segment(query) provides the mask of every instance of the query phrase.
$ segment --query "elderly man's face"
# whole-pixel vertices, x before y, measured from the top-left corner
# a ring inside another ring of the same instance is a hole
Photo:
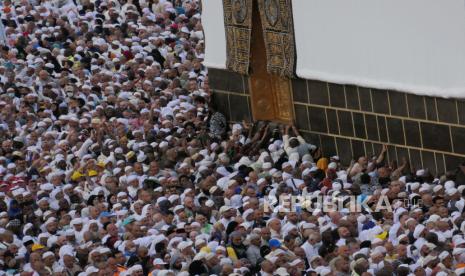
[[[44,257],[44,262],[47,267],[52,267],[52,266],[56,260],[55,257],[56,256],[51,255],[49,257],[48,255],[45,259]]]
[[[69,255],[65,255],[63,258],[63,261],[65,265],[67,268],[71,268],[73,267],[75,262],[75,258],[74,257]]]
[[[450,269],[451,268],[453,267],[453,259],[452,255],[449,254],[442,262],[446,268]]]
[[[135,163],[134,166],[134,171],[138,174],[140,175],[143,174],[143,167],[141,163]]]
[[[57,229],[57,223],[55,222],[51,222],[47,224],[46,227],[46,228],[48,232],[53,234],[56,233]]]
[[[242,237],[238,235],[239,236],[235,236],[232,238],[232,242],[234,245],[238,245],[242,244]]]
[[[77,232],[80,232],[83,228],[83,224],[81,223],[77,224],[73,224],[73,226]]]
[[[275,231],[278,232],[281,230],[281,224],[279,220],[275,219],[274,219],[269,223],[269,227]]]
[[[351,234],[349,230],[345,227],[341,227],[338,229],[338,233],[341,238],[347,238],[351,236]]]
[[[271,233],[269,229],[267,228],[261,228],[261,232],[260,232],[262,239],[266,240],[266,241],[270,240],[271,236]]]
[[[47,80],[49,76],[48,72],[44,70],[43,70],[39,72],[39,79],[43,81]]]

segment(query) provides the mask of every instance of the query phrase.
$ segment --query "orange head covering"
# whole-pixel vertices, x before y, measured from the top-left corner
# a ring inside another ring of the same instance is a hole
[[[317,167],[322,170],[326,172],[326,171],[328,167],[328,159],[326,158],[320,158],[317,162]]]

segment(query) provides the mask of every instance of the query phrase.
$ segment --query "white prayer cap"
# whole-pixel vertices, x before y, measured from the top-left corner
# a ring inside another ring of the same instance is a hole
[[[172,203],[177,200],[179,199],[179,195],[175,194],[171,195],[168,197],[168,200]]]
[[[436,247],[437,246],[432,243],[427,242],[424,244],[422,245],[425,245],[431,250],[435,249]]]
[[[57,220],[55,218],[51,217],[52,218],[48,218],[46,222],[43,224],[46,226],[50,224],[51,223],[55,222]]]
[[[334,182],[332,185],[332,189],[335,191],[340,191],[342,189],[342,185],[338,182]]]
[[[446,194],[449,196],[451,196],[457,193],[459,191],[455,188],[448,188],[450,189],[446,189]]]
[[[428,192],[431,190],[429,188],[425,187],[422,186],[419,190],[420,193]]]
[[[264,164],[263,162],[262,169],[267,170],[271,169],[272,168],[272,164],[269,162],[265,162]]]
[[[131,175],[127,177],[127,181],[128,183],[138,180],[138,176],[136,175]]]
[[[465,189],[465,185],[461,185],[457,187],[458,192],[459,192],[461,195],[464,189]]]
[[[440,191],[443,187],[441,185],[437,185],[433,187],[433,192],[436,193]]]
[[[397,239],[399,241],[404,240],[402,239],[407,238],[409,237],[405,234],[402,234],[398,236]]]
[[[275,271],[273,275],[286,276],[290,275],[286,269],[287,268],[281,267],[279,268]],[[322,274],[320,270],[320,273],[318,274],[323,275],[328,275],[326,274]]]
[[[327,267],[320,266],[320,267],[315,268],[315,271],[319,274],[317,275],[325,276],[331,274],[331,270]]]
[[[49,251],[46,252],[42,254],[42,258],[46,258],[50,256],[55,256],[55,254],[53,252]]]
[[[450,256],[449,252],[445,251],[443,251],[443,252],[439,254],[438,259],[439,257],[440,261],[442,261],[449,256]]]
[[[67,255],[70,256],[74,257],[75,255],[74,248],[70,245],[65,245],[60,248],[59,253],[60,258],[62,258]]]
[[[187,248],[191,246],[192,246],[193,242],[192,244],[192,241],[183,241],[178,244],[178,248],[181,252],[182,251]]]
[[[418,170],[416,172],[416,176],[420,177],[424,175],[425,174],[425,170],[423,169]]]
[[[93,266],[89,266],[86,270],[85,272],[87,276],[88,275],[89,275],[93,273],[97,273],[99,272],[99,268],[98,270],[97,268]]]
[[[178,205],[173,208],[173,212],[175,213],[180,210],[183,210],[184,208],[184,206],[182,205]]]
[[[465,244],[465,239],[464,239],[461,237],[458,238],[453,241],[455,247],[456,246],[461,245],[461,244]]]
[[[71,220],[71,225],[74,225],[83,224],[83,222],[82,218],[75,218]]]
[[[249,215],[254,213],[254,210],[252,209],[248,209],[245,211],[244,212],[242,216],[246,221],[247,219],[247,218]]]
[[[455,182],[451,180],[449,180],[445,182],[444,185],[444,186],[446,190],[451,188],[455,188]]]
[[[411,190],[415,190],[419,188],[420,187],[420,183],[416,182],[412,183],[410,185]]]
[[[252,163],[252,162],[247,156],[243,156],[239,161],[238,163],[242,165],[250,166]]]
[[[386,251],[385,247],[381,246],[378,246],[376,247],[372,250],[371,255],[378,255],[386,253]]]
[[[167,263],[165,262],[161,259],[160,258],[156,258],[153,260],[153,264],[154,266],[157,265],[164,265]]]
[[[127,193],[125,192],[119,192],[117,195],[117,197],[123,197],[127,196]]]
[[[338,163],[332,162],[328,164],[328,169],[337,169],[337,164]]]
[[[432,214],[428,219],[427,222],[435,222],[439,220],[440,218],[440,216],[436,214]]]
[[[459,255],[465,252],[465,248],[459,248],[457,247],[453,249],[452,254],[453,255]]]
[[[455,273],[455,275],[463,275],[465,272],[465,267],[460,267],[462,268],[459,268],[454,271]]]
[[[43,238],[49,238],[51,235],[48,233],[42,233],[38,235],[38,238],[39,240]]]
[[[195,246],[196,247],[197,247],[203,244],[206,244],[206,241],[204,239],[198,238],[200,239],[196,239],[194,244]]]

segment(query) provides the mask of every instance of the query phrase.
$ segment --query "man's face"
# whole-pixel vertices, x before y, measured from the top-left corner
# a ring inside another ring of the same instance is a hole
[[[442,207],[440,206],[444,206],[444,199],[440,198],[441,199],[437,199],[435,205],[437,208]]]
[[[49,202],[47,201],[41,201],[39,204],[39,208],[44,211],[45,209],[46,211],[49,207]]]
[[[397,254],[399,257],[403,257],[407,256],[407,247],[405,245],[401,244],[400,243],[397,247]]]
[[[57,229],[57,223],[55,222],[49,222],[51,223],[47,224],[46,228],[48,232],[53,234],[56,233]]]
[[[349,252],[349,250],[348,246],[341,246],[338,250],[339,256],[348,256]]]
[[[138,174],[143,174],[143,168],[141,163],[135,163],[134,166],[134,171]]]
[[[288,214],[287,217],[289,221],[295,224],[296,222],[297,224],[298,218],[298,217],[296,213],[292,212]]]
[[[51,267],[54,264],[55,260],[54,256],[47,256],[44,260],[44,262],[47,267]]]
[[[126,259],[124,255],[122,254],[124,253],[117,253],[115,256],[116,261],[118,265],[124,265],[126,261]]]
[[[442,217],[440,218],[447,218],[448,216],[448,209],[445,207],[440,207],[438,211],[438,215]]]
[[[368,161],[367,162],[367,157],[363,156],[364,157],[360,157],[358,160],[359,165],[362,165],[360,166],[365,167],[367,165]]]
[[[312,267],[317,267],[323,265],[323,262],[321,257],[316,258],[312,263],[311,262]]]
[[[44,70],[43,70],[39,72],[39,76],[40,80],[44,81],[48,79],[48,73]]]
[[[113,237],[118,235],[118,229],[116,225],[112,224],[110,224],[107,228],[108,233],[110,236],[114,236]]]
[[[74,266],[75,259],[74,258],[74,257],[67,255],[66,254],[63,258],[64,263],[66,267],[71,268]]]
[[[232,242],[233,244],[238,245],[242,243],[242,238],[239,236],[235,236],[234,238],[233,236]]]
[[[188,197],[186,197],[184,201],[184,205],[189,208],[192,209],[194,207],[194,203],[192,198]]]
[[[351,236],[350,231],[345,227],[340,227],[338,230],[339,236],[342,238],[347,238]]]
[[[271,236],[271,234],[270,230],[266,228],[262,228],[261,231],[261,237],[265,240],[267,241],[270,240]]]
[[[400,192],[400,182],[396,181],[392,181],[394,182],[391,182],[390,187],[391,192],[396,194]]]
[[[446,257],[442,262],[446,267],[450,269],[453,265],[453,259],[451,255],[450,255]]]
[[[256,238],[252,240],[251,239],[251,244],[255,245],[256,246],[260,246],[261,242],[260,237]]]
[[[83,226],[82,222],[81,224],[74,224],[74,227],[77,232],[81,231],[83,227]]]
[[[269,224],[270,226],[270,228],[278,232],[280,231],[281,227],[280,221],[276,219],[275,219]]]
[[[272,273],[274,269],[274,265],[270,262],[269,261],[265,261],[262,263],[262,267],[263,271],[267,272],[268,273]]]
[[[152,198],[150,193],[147,191],[143,190],[140,194],[140,199],[145,203],[149,203],[151,202],[151,198]]]
[[[416,276],[426,276],[426,273],[423,267],[417,267],[419,268],[415,269],[414,274]]]

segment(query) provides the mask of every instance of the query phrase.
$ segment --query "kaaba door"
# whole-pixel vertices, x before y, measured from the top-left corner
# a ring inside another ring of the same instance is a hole
[[[251,92],[251,99],[252,113],[254,120],[267,120],[290,124],[293,122],[293,113],[292,102],[291,83],[290,79],[276,75],[269,74],[267,70],[267,59],[260,15],[258,9],[258,2],[254,0],[253,5],[251,49],[250,72],[249,84]]]

